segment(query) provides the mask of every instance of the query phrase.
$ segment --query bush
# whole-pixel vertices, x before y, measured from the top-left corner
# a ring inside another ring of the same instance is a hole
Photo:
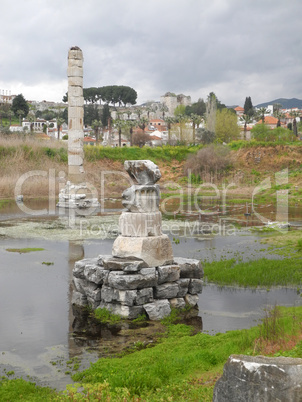
[[[224,171],[231,167],[230,159],[229,155],[230,151],[228,147],[221,145],[213,145],[213,144],[199,150],[196,154],[189,156],[187,161],[185,165],[185,173],[187,174],[190,169],[190,173],[200,178],[200,174],[203,172],[210,172],[220,174]]]

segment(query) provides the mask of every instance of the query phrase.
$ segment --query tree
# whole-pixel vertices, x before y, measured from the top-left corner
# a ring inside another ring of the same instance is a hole
[[[19,124],[21,127],[22,123],[22,117],[23,117],[25,113],[24,110],[20,109],[18,109],[16,113],[16,114],[19,118]]]
[[[217,99],[214,93],[210,93],[208,96],[206,106],[206,112],[205,116],[206,126],[207,130],[214,133],[215,134],[216,115],[217,107]]]
[[[25,99],[22,94],[18,94],[13,100],[12,105],[12,111],[13,111],[15,115],[20,117],[20,113],[17,112],[21,110],[23,111],[23,112],[22,116],[26,117],[28,115],[29,111],[29,107]]]
[[[199,115],[200,116],[204,116],[204,115],[206,111],[206,104],[203,99],[199,99],[196,103],[194,103],[191,105],[186,106],[186,109],[185,114],[189,116],[190,116],[193,114]]]
[[[102,121],[100,120],[94,120],[92,123],[92,127],[95,133],[96,141],[97,146],[99,143],[99,138],[100,130],[102,127]]]
[[[11,126],[11,121],[14,114],[12,110],[10,109],[7,113],[9,119],[9,123]]]
[[[119,138],[118,140],[119,144],[119,147],[121,147],[121,136],[122,130],[125,126],[125,121],[120,119],[115,119],[114,121],[114,125],[116,126],[118,130],[118,134]]]
[[[140,132],[142,133],[135,133],[133,136],[133,145],[138,146],[141,148],[145,145],[145,143],[149,141],[150,140],[150,136],[146,133],[144,132]]]
[[[301,112],[295,111],[291,111],[289,114],[291,118],[293,118],[292,126],[293,128],[293,132],[296,137],[298,136],[297,128],[297,124],[296,117],[300,117],[301,116]]]
[[[168,112],[169,109],[168,108],[165,104],[161,104],[159,105],[159,109],[162,113],[162,115],[163,121],[165,118],[165,113]]]
[[[33,128],[35,119],[35,116],[33,112],[30,112],[27,117],[27,118],[31,124],[30,125],[30,130],[31,134],[33,132]]]
[[[263,107],[259,108],[256,112],[256,118],[258,118],[262,120],[262,124],[264,124],[265,120],[265,114],[268,114],[270,112],[266,107]]]
[[[251,117],[254,113],[254,109],[251,99],[251,97],[246,97],[244,105],[244,115]]]
[[[251,133],[253,137],[256,141],[266,141],[270,134],[272,130],[266,125],[263,123],[261,124],[257,124],[252,128]]]
[[[60,138],[60,131],[61,127],[64,122],[64,119],[62,117],[58,117],[57,120],[57,125],[58,137],[58,141]]]
[[[252,121],[252,119],[250,115],[248,114],[243,114],[240,118],[240,120],[244,122],[244,138],[246,141],[247,124],[251,123]]]
[[[171,117],[167,117],[166,116],[165,121],[167,125],[168,133],[168,143],[171,144],[171,130],[172,124],[176,123],[175,122],[175,118]]]
[[[149,120],[147,118],[143,117],[139,120],[138,125],[142,130],[144,132],[146,126],[149,122]]]
[[[216,138],[219,142],[224,142],[226,143],[232,140],[238,139],[240,133],[240,129],[237,123],[237,116],[233,112],[225,108],[217,111],[216,124],[215,128]]]
[[[133,128],[136,127],[137,127],[138,123],[136,120],[128,120],[124,123],[126,123],[127,128],[129,128],[130,140],[130,146],[133,146]]]
[[[278,119],[277,126],[278,127],[282,126],[281,125],[281,118],[282,120],[285,116],[285,114],[278,108],[276,108],[273,113],[274,117],[275,117]]]
[[[195,146],[196,139],[196,135],[195,130],[197,126],[197,129],[202,121],[202,117],[196,114],[191,114],[190,118],[192,122],[193,134],[193,143]]]
[[[103,127],[108,127],[109,125],[109,120],[111,117],[110,109],[108,104],[105,104],[103,107],[102,111],[101,120]]]
[[[2,127],[3,123],[2,125],[2,120],[5,114],[5,110],[2,108],[0,108],[0,124]]]

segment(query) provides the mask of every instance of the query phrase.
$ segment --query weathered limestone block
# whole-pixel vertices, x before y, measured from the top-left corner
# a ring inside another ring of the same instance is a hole
[[[101,288],[99,287],[94,283],[86,280],[87,279],[82,279],[74,277],[73,279],[74,285],[77,291],[90,298],[96,301],[100,301],[101,299]]]
[[[180,309],[184,308],[186,304],[183,298],[173,298],[169,300],[171,308],[171,309],[173,308]]]
[[[154,300],[154,302],[145,304],[143,306],[150,320],[154,320],[155,321],[160,320],[167,316],[171,313],[171,309],[169,301],[166,299],[164,300]]]
[[[106,303],[102,302],[99,304],[99,308],[105,308],[112,312],[114,314],[127,318],[131,320],[136,318],[140,315],[144,313],[144,309],[143,306],[131,306],[123,305],[116,303]]]
[[[179,291],[179,287],[177,283],[176,282],[172,282],[170,283],[166,283],[159,285],[154,288],[154,297],[160,299],[168,299],[175,298],[177,295]]]
[[[190,281],[190,279],[188,278],[181,278],[176,282],[179,286],[179,291],[177,295],[177,298],[183,297],[188,293],[188,289]]]
[[[161,174],[158,166],[149,160],[129,160],[124,162],[124,169],[127,171],[131,178],[135,179],[139,184],[153,184],[157,182],[161,178]]]
[[[159,185],[133,185],[122,192],[122,204],[128,211],[133,212],[141,212],[139,213],[148,212],[157,212],[159,208],[160,194]]]
[[[130,258],[134,257],[142,260],[146,262],[149,267],[154,267],[173,263],[173,255],[171,243],[167,235],[164,234],[160,236],[154,236],[137,238],[133,237],[118,236],[114,242],[112,250],[112,255],[116,257],[123,258]]]
[[[84,269],[84,277],[89,281],[94,283],[98,285],[102,285],[106,281],[107,277],[108,279],[109,271],[100,266],[96,264],[87,263]]]
[[[237,355],[231,355],[224,367],[223,375],[216,383],[214,389],[213,402],[242,401],[261,401],[265,402],[286,401],[302,401],[302,359],[298,358],[276,357],[253,356]]]
[[[186,303],[187,305],[188,303],[188,305],[193,307],[197,305],[199,299],[198,295],[192,295],[188,293],[189,294],[185,295],[184,299]]]
[[[87,297],[83,294],[82,293],[77,291],[73,291],[72,296],[72,304],[82,307],[86,307],[88,304]]]
[[[137,297],[137,290],[120,290],[107,286],[103,286],[101,292],[101,300],[107,303],[118,302],[124,305],[131,306],[133,306],[135,301]]]
[[[104,266],[105,269],[113,271],[137,272],[142,268],[147,268],[148,266],[144,261],[136,259],[117,258],[110,255],[111,256],[99,256],[98,260],[98,264],[102,266]]]
[[[158,284],[162,284],[166,282],[172,282],[177,281],[180,277],[180,267],[177,265],[164,265],[166,266],[161,266],[157,267],[158,275]]]
[[[194,278],[199,279],[203,278],[204,272],[200,261],[195,259],[191,259],[179,257],[175,257],[174,260],[175,263],[180,266],[180,277],[183,278]]]
[[[146,288],[135,290],[120,290],[107,286],[103,286],[101,293],[101,301],[107,303],[118,302],[124,305],[130,306],[137,305],[142,305],[153,301],[153,288]]]
[[[128,290],[139,289],[156,286],[157,285],[158,275],[155,268],[144,268],[137,274],[131,274],[127,275],[123,272],[115,271],[111,271],[108,277],[108,283],[111,287],[122,290]]]
[[[87,264],[96,264],[98,259],[96,258],[85,258],[87,259],[83,259],[76,262],[75,263],[73,270],[73,274],[75,277],[85,279],[84,270]]]
[[[157,212],[134,213],[128,212],[123,212],[119,219],[119,229],[122,236],[139,237],[156,236],[160,236],[162,233],[161,229],[162,221],[161,216],[161,212],[157,211]]]
[[[190,282],[188,290],[189,293],[193,295],[196,294],[200,293],[202,292],[203,284],[203,280],[199,279],[191,279]]]
[[[154,298],[153,297],[153,288],[151,287],[149,288],[145,288],[137,290],[137,296],[135,302],[136,305],[142,305],[148,303],[153,302]]]

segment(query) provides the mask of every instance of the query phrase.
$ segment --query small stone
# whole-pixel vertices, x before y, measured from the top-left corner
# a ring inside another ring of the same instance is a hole
[[[139,289],[156,286],[158,277],[157,272],[153,269],[154,270],[147,272],[142,271],[147,269],[145,268],[140,271],[140,274],[135,274],[125,275],[124,272],[121,273],[117,271],[111,271],[108,277],[108,283],[111,287],[122,290],[128,290]]]
[[[88,304],[87,297],[81,293],[76,291],[73,291],[72,294],[72,304],[75,305],[83,307],[86,307]]]
[[[115,271],[121,271],[125,270],[129,272],[135,272],[139,270],[141,268],[148,267],[148,266],[143,260],[132,258],[133,259],[127,258],[121,258],[110,256],[105,256],[101,257],[100,255],[99,260],[104,268],[108,270]],[[131,267],[128,269],[126,268]]]
[[[183,278],[192,278],[199,279],[203,278],[204,272],[200,261],[195,259],[191,259],[179,257],[175,257],[174,260],[176,264],[180,266],[180,277]]]
[[[169,300],[171,308],[180,309],[184,308],[186,304],[183,298],[173,298]]]
[[[181,278],[176,282],[179,286],[179,291],[177,295],[178,298],[183,297],[188,293],[188,289],[190,281],[190,279],[188,278]]]
[[[184,297],[186,304],[188,304],[188,305],[193,307],[197,305],[199,299],[198,295],[194,295],[188,294]]]
[[[109,274],[109,270],[107,270],[100,266],[96,264],[86,264],[85,268],[84,269],[84,277],[89,281],[99,285],[103,284]]]
[[[152,320],[157,321],[162,319],[169,315],[171,313],[171,309],[169,301],[166,299],[162,300],[155,300],[154,302],[145,304],[143,306],[150,320]]]
[[[160,266],[157,268],[158,272],[158,283],[161,284],[166,282],[170,282],[177,281],[180,277],[180,267],[177,265],[167,265],[163,266]]]
[[[190,282],[188,290],[189,293],[193,295],[196,294],[200,293],[202,292],[203,284],[203,280],[199,279],[191,279]]]
[[[84,270],[86,265],[89,264],[93,264],[97,263],[97,258],[86,258],[88,259],[83,259],[76,262],[75,263],[73,270],[73,274],[75,277],[85,279]]]
[[[170,283],[166,283],[159,285],[154,288],[154,297],[160,299],[168,299],[175,298],[177,295],[179,291],[179,287],[177,283],[176,282],[172,282]]]
[[[123,305],[116,303],[103,303],[103,302],[99,304],[98,308],[105,308],[111,312],[112,313],[131,320],[136,318],[140,315],[144,313],[144,309],[143,306],[129,306]]]

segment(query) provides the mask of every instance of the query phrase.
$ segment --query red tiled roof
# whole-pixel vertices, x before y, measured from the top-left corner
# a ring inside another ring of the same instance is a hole
[[[243,108],[239,106],[237,106],[237,107],[233,109],[236,111],[244,111],[244,108]]]
[[[264,121],[265,124],[277,124],[278,120],[278,119],[272,116],[265,116]],[[257,123],[257,124],[261,124],[262,123],[262,119],[260,119]]]

